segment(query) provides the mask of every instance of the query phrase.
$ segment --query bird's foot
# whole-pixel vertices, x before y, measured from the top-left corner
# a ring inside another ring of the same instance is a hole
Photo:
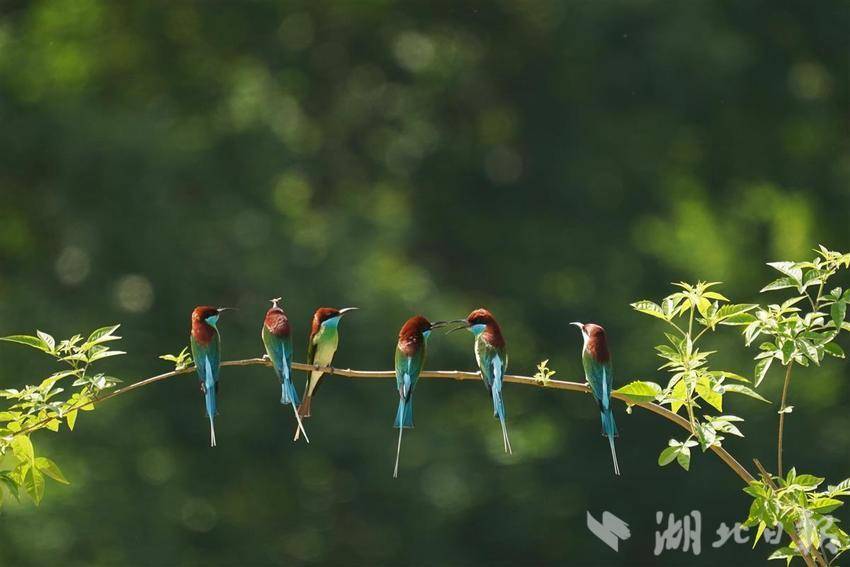
[[[319,371],[322,367],[320,365],[316,364],[314,364],[313,367],[315,371]]]
[[[269,361],[271,360],[268,354],[264,354],[261,358],[261,360],[265,361]]]

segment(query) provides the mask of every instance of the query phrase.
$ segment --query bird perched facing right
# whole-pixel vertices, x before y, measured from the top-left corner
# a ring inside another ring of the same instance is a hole
[[[583,339],[582,362],[587,381],[600,408],[603,435],[608,437],[612,456],[615,474],[620,475],[614,440],[618,435],[611,405],[611,401],[613,378],[613,369],[605,331],[602,326],[592,323],[571,322],[581,330]]]
[[[232,308],[221,307],[199,306],[192,311],[191,320],[190,343],[193,358],[200,383],[200,387],[205,399],[205,407],[210,425],[210,445],[215,448],[216,444],[214,421],[217,412],[217,399],[220,362],[221,341],[217,326],[218,319],[221,313]]]
[[[408,428],[413,428],[413,394],[425,361],[427,346],[427,340],[433,329],[443,326],[446,322],[436,322],[432,324],[425,317],[417,315],[407,320],[400,330],[395,355],[395,368],[399,398],[399,403],[394,425],[399,431],[396,460],[393,477],[397,479],[403,429]]]
[[[338,326],[341,319],[346,313],[359,309],[355,307],[339,309],[323,307],[316,310],[312,319],[311,330],[308,342],[307,357],[307,364],[316,367],[329,367],[339,344]],[[309,370],[308,378],[303,399],[298,408],[298,413],[301,418],[311,417],[311,402],[323,376],[323,372],[316,370]],[[298,439],[301,431],[297,428],[294,439]]]

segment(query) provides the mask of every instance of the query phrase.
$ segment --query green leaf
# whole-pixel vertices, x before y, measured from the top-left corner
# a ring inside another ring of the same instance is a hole
[[[729,304],[722,307],[718,310],[715,316],[718,322],[725,325],[745,325],[750,323],[755,320],[755,317],[747,312],[759,307],[755,304]]]
[[[820,514],[825,514],[833,511],[844,504],[842,501],[837,499],[825,497],[815,498],[808,506],[809,509]]]
[[[114,325],[106,326],[93,331],[87,339],[86,344],[97,344],[112,340],[116,340],[121,338],[112,334],[120,327],[119,323]]]
[[[640,300],[640,301],[630,304],[636,311],[650,315],[666,321],[670,320],[669,316],[665,314],[664,310],[657,304],[648,300]]]
[[[88,357],[88,361],[93,362],[105,358],[115,356],[119,356],[127,353],[123,351],[118,351],[104,350],[95,353]]]
[[[750,388],[744,385],[740,384],[724,384],[723,388],[725,392],[733,392],[745,395],[766,403],[770,404],[771,402]]]
[[[55,339],[48,333],[37,330],[37,335],[48,349],[49,350],[45,351],[52,354],[55,353]]]
[[[714,377],[719,379],[721,378],[726,379],[730,379],[742,382],[749,383],[750,380],[743,376],[727,371],[710,371],[709,374]]]
[[[677,459],[677,455],[679,450],[678,446],[674,447],[672,446],[664,449],[659,456],[658,461],[658,466],[665,466],[670,463]]]
[[[700,397],[719,411],[722,411],[722,393],[717,391],[713,390],[709,381],[706,377],[702,377],[697,383],[695,388]]]
[[[39,471],[40,471],[49,477],[63,484],[71,484],[66,478],[55,462],[45,457],[39,457],[35,460],[35,464]]]
[[[0,476],[0,484],[4,485],[7,489],[11,495],[13,495],[16,500],[19,501],[19,485],[8,474],[2,473]],[[2,496],[2,491],[0,491],[0,496]]]
[[[794,280],[797,284],[801,284],[803,275],[802,270],[796,263],[785,261],[783,262],[770,262],[766,264],[772,267]]]
[[[845,319],[847,303],[843,299],[832,304],[830,312],[831,318],[835,324],[837,329]]]
[[[753,549],[754,549],[759,540],[760,540],[767,525],[764,521],[759,521],[756,534],[755,535],[753,545]]]
[[[800,555],[798,551],[794,547],[790,546],[786,546],[778,549],[773,552],[768,558],[769,560],[780,559],[786,559],[787,563],[790,563],[791,559]]]
[[[27,435],[19,435],[14,437],[10,443],[13,453],[18,460],[22,462],[33,462],[35,458],[34,452],[34,448],[31,441]]]
[[[51,349],[41,338],[27,335],[11,335],[13,336],[0,337],[0,340],[10,342],[21,344],[35,348],[49,354],[51,353]]]
[[[764,287],[760,291],[761,293],[769,291],[784,289],[789,288],[797,288],[797,283],[791,278],[787,277],[783,277],[775,280],[770,283]]]
[[[44,475],[36,467],[30,466],[24,480],[24,485],[25,489],[38,507],[44,495],[45,482]]]
[[[688,471],[690,462],[691,455],[690,450],[687,446],[680,446],[678,450],[676,458],[677,462],[684,470]]]
[[[804,475],[799,475],[794,478],[794,484],[800,485],[802,487],[806,490],[812,490],[816,488],[824,482],[824,478],[808,474],[802,474]]]
[[[769,357],[771,358],[765,358],[758,361],[755,368],[755,382],[754,386],[758,387],[765,377],[774,359],[775,358]]]
[[[65,415],[69,430],[73,431],[75,424],[78,412],[75,408],[74,410],[68,411]]]
[[[687,395],[687,388],[684,380],[679,380],[674,386],[671,392],[671,411],[677,414],[679,410],[685,403]]]
[[[655,400],[662,393],[662,387],[654,382],[642,381],[634,381],[614,391],[614,393],[622,395],[633,401],[640,402],[646,402]]]

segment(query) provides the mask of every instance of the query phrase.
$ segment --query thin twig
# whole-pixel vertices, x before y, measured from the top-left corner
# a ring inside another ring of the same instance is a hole
[[[136,382],[94,399],[68,409],[65,413],[87,406],[99,403],[134,390],[177,376],[194,372],[195,367],[189,367],[165,373]],[[320,370],[324,373],[352,379],[395,379],[395,371],[364,371],[326,367],[320,367],[299,363],[292,363],[292,369],[304,371]],[[504,382],[530,385],[545,388],[586,393],[591,393],[589,386],[583,383],[555,380],[549,380],[545,383],[528,376],[516,375],[505,375]],[[691,434],[695,433],[687,420],[659,405],[648,402],[634,402],[624,395],[614,392],[613,397],[652,412],[680,426]],[[755,479],[729,452],[717,445],[710,447],[725,464],[746,483]],[[451,371],[422,371],[419,378],[431,379],[472,380],[481,380],[480,372]],[[271,366],[271,362],[264,358],[251,358],[242,360],[222,361],[221,366]],[[14,434],[17,435],[26,434],[42,427],[47,423],[60,417],[53,416],[44,419]]]
[[[783,475],[783,444],[784,426],[787,392],[788,392],[793,365],[790,361],[787,366],[782,393],[779,414],[779,420],[777,444],[777,473],[781,478]]]

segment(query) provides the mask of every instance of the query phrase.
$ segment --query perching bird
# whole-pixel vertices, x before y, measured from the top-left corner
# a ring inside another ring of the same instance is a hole
[[[313,317],[311,332],[309,337],[307,355],[307,364],[312,366],[327,367],[331,364],[339,343],[338,326],[341,317],[346,313],[359,308],[355,307],[337,309],[324,307],[316,310]],[[311,402],[323,375],[322,371],[312,370],[309,374],[303,399],[298,409],[298,414],[303,418],[311,417]],[[295,439],[299,438],[300,430],[296,430]]]
[[[212,447],[216,446],[214,419],[217,413],[216,397],[218,390],[218,383],[220,364],[220,336],[217,329],[217,324],[220,314],[231,308],[203,306],[198,306],[192,311],[190,341],[192,354],[200,382],[201,390],[205,397],[205,406],[210,425],[210,442]]]
[[[284,405],[291,405],[301,432],[309,444],[307,435],[297,411],[297,407],[300,403],[298,395],[293,384],[291,364],[292,354],[292,344],[290,323],[284,311],[278,304],[282,298],[271,299],[272,306],[266,313],[261,335],[267,354],[280,381],[282,390],[280,403]]]
[[[503,436],[504,449],[506,453],[513,453],[507,431],[505,409],[502,394],[503,380],[508,362],[506,343],[502,335],[499,324],[487,309],[480,308],[471,312],[466,319],[461,319],[451,322],[462,324],[448,332],[466,328],[475,336],[474,349],[476,360],[480,370],[484,384],[492,396],[494,412],[494,416],[500,420]]]
[[[611,358],[604,328],[599,325],[591,323],[584,324],[579,322],[570,323],[580,328],[583,338],[582,361],[586,379],[600,408],[602,425],[602,434],[608,437],[611,450],[615,474],[620,475],[615,448],[614,438],[618,435],[611,404],[613,376]]]
[[[413,428],[413,396],[415,387],[424,364],[427,340],[432,330],[446,324],[446,322],[436,322],[432,324],[425,318],[421,316],[414,316],[407,320],[400,331],[395,354],[395,368],[399,398],[399,404],[395,420],[394,427],[399,429],[397,452],[393,477],[397,478],[402,435],[404,428]]]

